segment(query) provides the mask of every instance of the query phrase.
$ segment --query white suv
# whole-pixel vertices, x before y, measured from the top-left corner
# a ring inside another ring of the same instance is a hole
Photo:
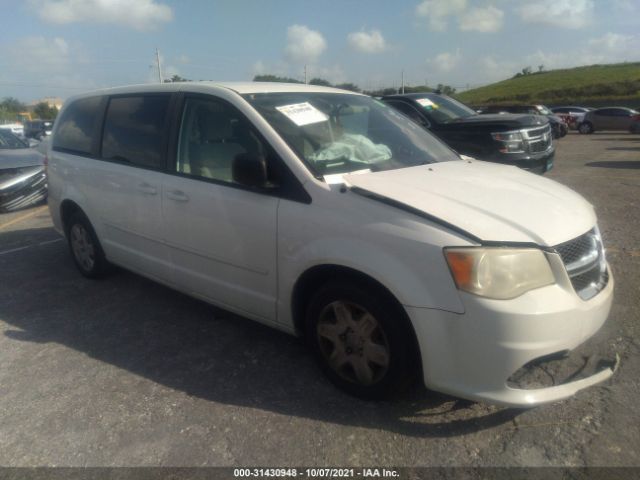
[[[110,89],[78,96],[67,101],[56,122],[49,154],[49,206],[56,229],[67,237],[74,261],[83,275],[96,278],[116,264],[208,302],[288,332],[306,336],[325,373],[337,385],[354,394],[370,398],[393,394],[419,374],[428,388],[471,399],[515,406],[528,406],[562,399],[611,376],[618,362],[613,361],[584,378],[559,385],[532,388],[516,386],[512,377],[525,367],[576,348],[600,328],[610,311],[614,282],[607,265],[592,206],[572,190],[520,169],[461,158],[435,137],[383,103],[366,96],[324,87],[265,83],[185,83]]]

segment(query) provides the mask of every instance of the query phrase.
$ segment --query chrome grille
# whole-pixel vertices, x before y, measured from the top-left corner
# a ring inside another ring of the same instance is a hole
[[[533,138],[542,136],[544,133],[549,131],[549,125],[545,125],[545,126],[537,128],[527,129],[527,131],[528,137]]]
[[[584,300],[590,299],[603,289],[608,284],[608,275],[604,251],[599,231],[596,227],[583,235],[554,247],[555,251],[559,254],[562,259],[574,289],[579,296]]]
[[[548,150],[552,145],[552,141],[551,128],[549,124],[545,125],[546,126],[522,130],[525,139],[525,143],[527,146],[527,150],[531,153],[539,153]]]

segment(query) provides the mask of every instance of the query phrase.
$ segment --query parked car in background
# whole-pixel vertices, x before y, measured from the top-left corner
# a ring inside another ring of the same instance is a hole
[[[629,128],[630,133],[640,133],[640,118],[636,117],[632,122]]]
[[[626,107],[606,107],[593,110],[586,113],[583,120],[578,127],[578,131],[583,134],[589,134],[599,130],[622,130],[631,131],[633,124],[640,120],[640,112]]]
[[[47,194],[47,186],[43,154],[30,147],[28,143],[24,141],[6,129],[0,129],[0,212],[6,212],[15,210],[39,203],[45,199]]]
[[[24,133],[24,128],[22,124],[20,123],[8,123],[6,124],[0,124],[0,129],[9,131],[15,135],[21,138],[25,138]]]
[[[479,108],[482,113],[515,113],[537,115],[544,116],[548,118],[553,133],[553,137],[557,139],[565,136],[568,132],[569,127],[566,121],[561,117],[555,114],[544,105],[490,105]]]
[[[557,114],[566,120],[570,128],[577,129],[578,125],[583,121],[584,115],[592,109],[588,107],[572,106],[558,106],[550,109],[553,113]]]
[[[435,93],[417,93],[385,96],[381,100],[406,115],[416,123],[436,135],[459,153],[486,161],[512,165],[538,173],[544,173],[552,168],[555,150],[548,120],[530,115],[480,115],[469,107],[446,95]]]
[[[26,138],[32,138],[40,140],[51,134],[54,124],[53,120],[34,120],[25,122],[24,129],[24,134]]]

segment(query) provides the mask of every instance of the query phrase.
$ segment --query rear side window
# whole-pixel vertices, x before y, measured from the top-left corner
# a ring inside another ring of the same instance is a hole
[[[92,137],[99,120],[99,109],[101,101],[101,97],[91,97],[77,100],[66,108],[61,118],[57,121],[59,124],[53,139],[53,148],[57,150],[62,150],[82,154],[90,154],[92,147]],[[38,125],[32,125],[33,128]]]
[[[166,146],[166,124],[170,95],[161,94],[138,96],[116,97],[110,99],[105,120],[101,153],[103,159],[128,163],[137,166],[148,168],[162,168]]]

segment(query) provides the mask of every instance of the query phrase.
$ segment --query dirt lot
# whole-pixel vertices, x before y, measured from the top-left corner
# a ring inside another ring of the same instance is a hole
[[[86,281],[76,272],[64,243],[53,230],[45,207],[0,216],[0,466],[64,465],[69,466],[205,465],[326,466],[509,465],[535,466],[552,465],[640,465],[640,169],[640,136],[625,133],[582,136],[573,133],[558,142],[555,169],[548,175],[585,195],[596,207],[617,286],[611,318],[598,335],[622,356],[620,371],[607,384],[590,389],[565,402],[525,411],[506,409],[462,401],[418,389],[395,402],[367,403],[344,395],[324,380],[300,341],[216,309],[127,272],[120,272],[102,281]]]

